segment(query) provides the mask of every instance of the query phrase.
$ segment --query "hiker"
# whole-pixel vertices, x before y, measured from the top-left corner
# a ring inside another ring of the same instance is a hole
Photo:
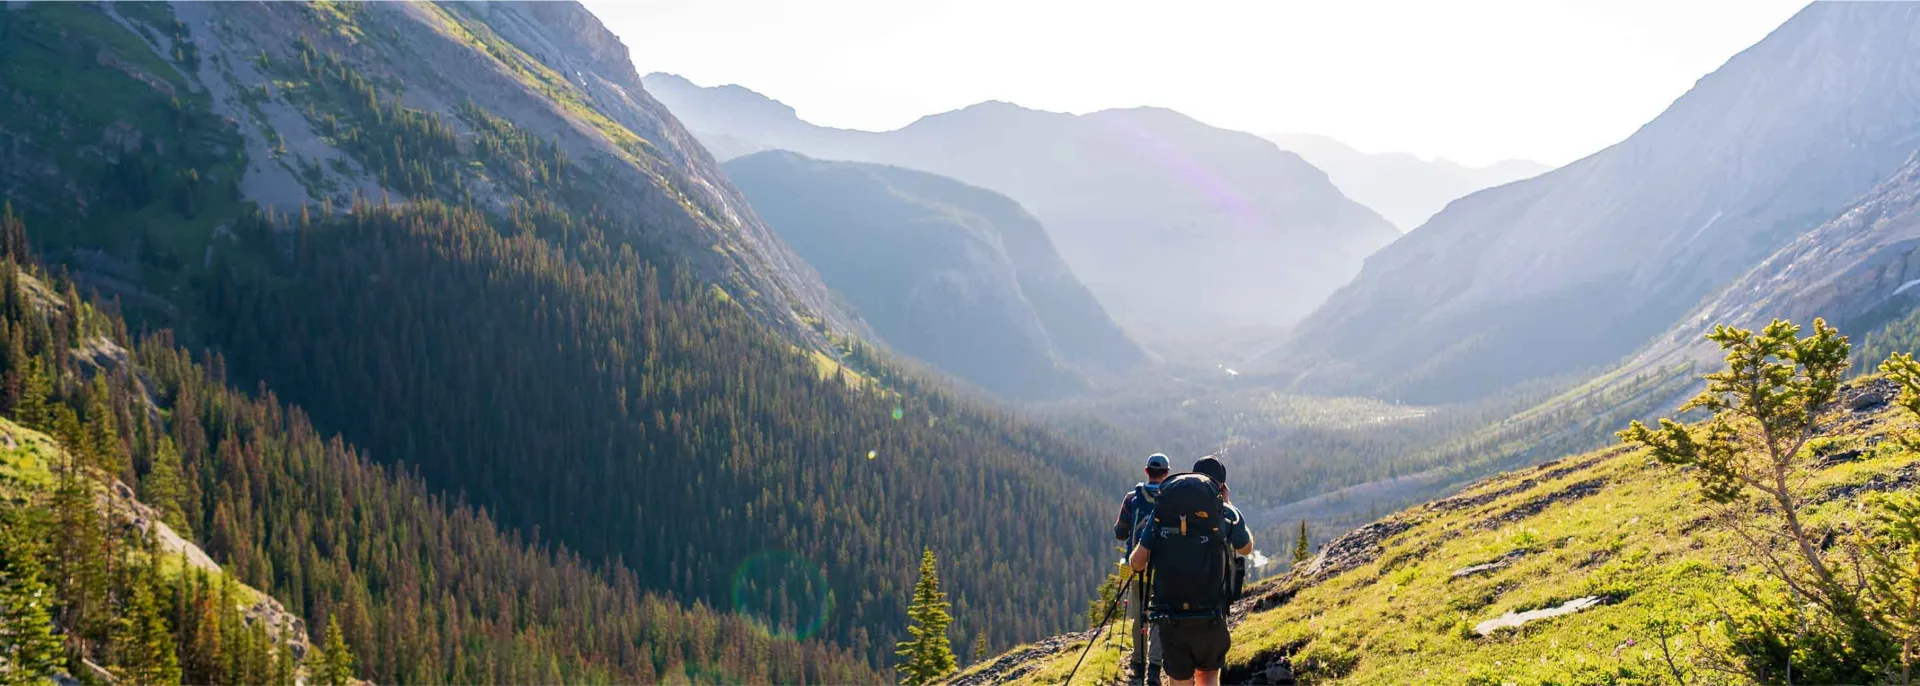
[[[1124,498],[1119,516],[1114,525],[1114,539],[1125,541],[1129,556],[1152,523],[1154,503],[1160,485],[1170,472],[1170,461],[1164,454],[1156,453],[1148,457],[1144,470],[1147,481],[1136,485]],[[1159,686],[1162,663],[1158,629],[1143,620],[1149,600],[1149,590],[1143,578],[1134,585],[1128,602],[1127,621],[1131,629],[1133,645],[1131,671],[1133,682]]]
[[[1130,566],[1138,573],[1153,569],[1150,616],[1154,621],[1165,674],[1175,686],[1216,686],[1231,642],[1226,620],[1229,604],[1235,599],[1234,556],[1251,554],[1254,545],[1241,514],[1228,502],[1225,465],[1210,455],[1197,461],[1192,472],[1175,475],[1163,481],[1156,497],[1153,525],[1130,556]]]

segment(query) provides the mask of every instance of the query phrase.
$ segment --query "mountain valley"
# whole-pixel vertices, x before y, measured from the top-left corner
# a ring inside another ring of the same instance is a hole
[[[622,32],[607,7],[566,2],[320,2],[8,3],[1,9],[0,177],[0,683],[1137,683],[1119,593],[1130,582],[1112,517],[1152,452],[1184,472],[1203,455],[1220,459],[1254,540],[1250,588],[1229,610],[1225,683],[1690,684],[1901,682],[1920,657],[1920,499],[1920,228],[1920,9],[1904,3],[1813,3],[1717,69],[1626,139],[1557,170],[1522,160],[1476,168],[1410,155],[1366,155],[1324,136],[1254,136],[1153,105],[1053,112],[991,99],[882,132],[828,127],[744,86],[698,86]],[[753,44],[713,45],[735,60]]]

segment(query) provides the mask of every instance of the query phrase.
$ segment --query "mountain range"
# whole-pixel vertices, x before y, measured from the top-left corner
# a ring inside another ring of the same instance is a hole
[[[785,149],[822,159],[872,162],[931,172],[1007,195],[1031,212],[1047,230],[1065,263],[1106,309],[1139,341],[1168,354],[1242,332],[1279,330],[1296,320],[1356,272],[1362,258],[1399,235],[1388,221],[1345,196],[1313,165],[1259,137],[1208,126],[1169,109],[1139,108],[1075,115],[1036,111],[1000,101],[924,117],[900,130],[874,133],[814,126],[798,118],[790,107],[736,86],[702,88],[672,74],[651,74],[644,82],[713,151]]]
[[[1291,341],[1264,357],[1264,368],[1281,370],[1296,388],[1369,393],[1426,401],[1480,397],[1514,383],[1613,364],[1680,319],[1695,304],[1837,213],[1891,174],[1920,144],[1919,54],[1912,50],[1920,10],[1907,5],[1815,3],[1715,71],[1625,141],[1537,177],[1474,193],[1450,204],[1422,227],[1368,258],[1363,272],[1306,318]]]
[[[1291,133],[1265,136],[1284,149],[1294,152],[1327,174],[1332,182],[1347,196],[1377,211],[1403,231],[1414,230],[1452,201],[1479,190],[1533,177],[1549,170],[1549,166],[1528,160],[1511,159],[1479,167],[1467,166],[1444,158],[1426,159],[1407,153],[1365,153],[1330,137],[1313,134]]]

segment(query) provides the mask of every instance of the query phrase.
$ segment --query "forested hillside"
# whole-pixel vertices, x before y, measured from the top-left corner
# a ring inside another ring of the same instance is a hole
[[[1120,329],[1062,262],[1044,228],[1011,198],[929,173],[882,165],[816,160],[791,152],[770,151],[728,161],[724,168],[756,210],[889,345],[998,394],[1026,398],[1056,396],[1086,388],[1088,375],[1112,376],[1132,372],[1146,361],[1146,354]]]
[[[30,122],[7,126],[17,166],[52,176],[9,176],[6,192],[31,196],[29,229],[44,256],[72,269],[87,287],[115,295],[144,327],[177,326],[179,340],[216,351],[205,371],[169,373],[250,388],[262,382],[312,412],[314,428],[262,398],[251,423],[283,425],[283,444],[326,446],[306,459],[348,459],[359,445],[395,486],[343,495],[304,525],[293,504],[268,514],[247,509],[300,489],[270,486],[271,469],[251,467],[223,490],[206,482],[196,532],[242,531],[208,546],[264,590],[300,589],[309,612],[330,577],[274,555],[299,540],[283,533],[387,522],[413,533],[430,524],[346,508],[452,507],[445,541],[501,526],[499,549],[538,539],[575,581],[537,582],[535,571],[518,571],[522,601],[495,601],[435,563],[412,576],[375,556],[365,595],[342,583],[340,596],[395,618],[357,623],[347,633],[377,681],[414,681],[408,674],[535,682],[522,671],[481,671],[461,660],[558,660],[564,676],[700,668],[660,649],[650,667],[613,641],[641,644],[627,625],[588,619],[666,612],[698,627],[750,627],[781,639],[821,637],[880,667],[903,630],[905,597],[923,547],[939,553],[960,636],[999,645],[1068,627],[1097,583],[1107,545],[1098,537],[1052,537],[1001,502],[1047,502],[1053,521],[1098,532],[1110,505],[1088,485],[1104,459],[1083,445],[947,390],[847,338],[860,330],[808,292],[811,269],[782,263],[777,246],[664,111],[606,67],[617,44],[577,6],[313,5],[30,5],[0,13],[6,94],[33,104]],[[470,603],[511,617],[522,602],[591,627],[516,622],[511,635],[433,603]],[[374,477],[319,461],[326,478],[293,471],[299,487],[357,489]],[[437,652],[415,647],[434,634],[398,619],[424,613],[449,623]],[[658,645],[746,646],[690,630]],[[499,644],[462,643],[447,637],[485,627]],[[135,158],[147,165],[125,178],[93,175]],[[202,413],[209,391],[187,384],[185,406]],[[582,86],[558,75],[561,67],[598,68]],[[96,86],[104,97],[90,98],[61,84]],[[569,590],[576,581],[627,599]],[[787,678],[831,681],[845,670]],[[117,192],[155,190],[117,205]],[[231,460],[254,459],[236,439]],[[838,657],[804,660],[836,670]]]
[[[291,683],[293,654],[239,628],[232,593],[218,578],[197,577],[114,520],[96,514],[93,496],[67,494],[106,489],[95,479],[128,483],[159,520],[200,546],[233,580],[273,596],[311,628],[317,645],[323,628],[336,623],[360,677],[383,683],[645,681],[673,679],[765,681],[874,680],[863,660],[820,643],[773,638],[751,619],[697,606],[688,609],[641,586],[635,573],[617,565],[594,564],[528,535],[501,531],[490,516],[455,497],[436,495],[418,476],[373,464],[340,437],[320,434],[301,410],[282,405],[272,393],[246,394],[228,387],[220,361],[176,347],[166,333],[131,340],[122,321],[82,300],[72,283],[38,277],[14,262],[27,242],[10,210],[0,228],[7,260],[0,264],[0,335],[0,413],[53,436],[52,445],[16,431],[0,478],[0,520],[8,546],[3,577],[18,579],[29,564],[46,568],[54,621],[65,633],[66,668],[78,675],[81,655],[112,667],[139,667],[122,648],[111,618],[131,612],[155,612],[141,636],[183,670],[172,678],[191,683]],[[143,601],[137,584],[159,584]],[[169,681],[133,673],[140,684]]]

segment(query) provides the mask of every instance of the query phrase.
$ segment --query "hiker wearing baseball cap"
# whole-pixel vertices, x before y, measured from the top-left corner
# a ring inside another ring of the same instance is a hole
[[[1151,573],[1153,631],[1166,675],[1175,686],[1215,686],[1232,641],[1226,619],[1244,581],[1244,564],[1238,557],[1252,552],[1252,540],[1240,512],[1229,502],[1225,465],[1213,455],[1196,460],[1191,471],[1164,480],[1157,496],[1155,532],[1144,538],[1129,558],[1132,569]]]
[[[1137,484],[1123,499],[1122,507],[1113,529],[1115,539],[1124,541],[1129,555],[1153,521],[1153,507],[1160,485],[1170,473],[1170,461],[1164,454],[1154,453],[1147,458],[1144,471],[1148,481]],[[1154,686],[1159,685],[1161,669],[1158,628],[1150,628],[1143,620],[1149,597],[1149,589],[1145,582],[1134,584],[1127,603],[1128,623],[1132,628],[1134,647],[1132,654],[1131,672],[1135,683],[1144,683]]]

